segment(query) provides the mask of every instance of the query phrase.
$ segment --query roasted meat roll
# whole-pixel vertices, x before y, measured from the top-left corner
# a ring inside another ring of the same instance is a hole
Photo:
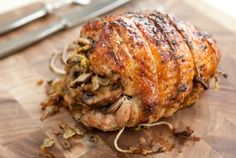
[[[187,22],[182,21],[171,15],[153,11],[154,12],[134,13],[127,13],[109,16],[91,21],[84,25],[80,34],[80,38],[70,45],[67,49],[68,54],[65,69],[66,73],[62,79],[54,85],[54,93],[50,93],[49,102],[55,104],[55,93],[60,95],[60,99],[56,99],[62,101],[64,105],[68,107],[76,119],[88,127],[94,127],[106,131],[111,131],[120,129],[124,127],[134,127],[141,123],[150,123],[158,121],[161,117],[168,117],[174,114],[178,110],[184,107],[192,105],[208,87],[209,79],[215,76],[218,63],[220,59],[220,54],[215,44],[215,42],[209,34],[200,30]]]

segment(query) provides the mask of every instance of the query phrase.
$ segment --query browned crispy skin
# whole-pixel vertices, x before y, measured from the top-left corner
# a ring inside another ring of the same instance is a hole
[[[119,75],[123,91],[122,95],[131,97],[133,102],[126,105],[113,114],[105,114],[98,110],[91,110],[82,116],[81,122],[88,126],[98,128],[105,131],[118,129],[124,126],[135,126],[140,123],[150,122],[154,122],[163,117],[171,116],[176,111],[184,106],[188,106],[194,103],[208,85],[209,79],[215,75],[218,63],[220,59],[220,54],[213,39],[208,34],[201,31],[187,22],[180,20],[172,16],[155,11],[154,12],[136,13],[127,13],[119,15],[115,15],[92,21],[85,24],[81,31],[81,37],[89,39],[93,41],[93,46],[87,54],[94,74],[105,76]]]

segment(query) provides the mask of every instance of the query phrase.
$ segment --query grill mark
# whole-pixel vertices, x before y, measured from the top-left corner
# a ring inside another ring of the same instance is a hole
[[[143,38],[139,37],[141,33],[140,34],[134,33],[136,32],[131,32],[132,30],[137,31],[137,28],[133,28],[135,27],[130,24],[131,23],[126,23],[126,21],[131,21],[127,19],[124,18],[124,17],[117,19],[117,25],[120,25],[121,28],[122,26],[125,31],[122,35],[122,36],[123,39],[127,39],[124,41],[127,43],[133,43],[137,46],[140,44],[136,42],[138,41],[133,41],[132,42],[133,38],[136,40],[141,40],[141,47],[145,48],[145,52],[150,48],[143,44],[145,42]],[[155,81],[149,79],[151,78],[150,74],[147,75],[149,76],[147,76],[150,81],[144,80],[141,81],[146,82],[146,85],[145,86],[152,84],[152,87],[149,86],[145,88],[144,86],[144,88],[145,92],[143,94],[149,99],[143,100],[148,103],[147,106],[150,102],[150,105],[154,105],[154,101],[155,102],[158,100],[156,99],[151,99],[150,96],[153,96],[153,87],[155,88]],[[147,73],[142,71],[143,68],[142,65],[147,63],[141,63],[143,62],[139,59],[135,59],[136,55],[137,56],[139,55],[134,53],[135,50],[129,49],[131,51],[126,53],[128,53],[133,57],[134,62],[137,62],[138,64],[137,70],[138,69],[141,71],[139,72]],[[112,20],[114,23],[114,16]],[[139,77],[140,75],[143,79],[142,75],[139,74]],[[149,49],[149,55],[151,52]],[[133,51],[133,55],[131,55],[130,53],[132,53]],[[138,82],[140,83],[141,82],[137,80],[137,82]],[[144,74],[145,76],[148,74]],[[150,63],[149,66],[147,65],[149,67],[150,67]],[[127,36],[125,37],[123,37],[123,36]],[[147,72],[150,73],[150,72],[151,71]],[[146,97],[142,98],[145,99],[145,98]],[[119,29],[118,27],[117,29]],[[132,37],[133,35],[134,37]],[[152,89],[150,89],[151,87]],[[150,107],[149,109],[151,109]],[[150,82],[151,81],[153,82]],[[149,89],[151,90],[148,90]],[[148,109],[148,106],[147,107]]]
[[[104,23],[103,21],[105,20],[103,19],[99,20],[95,20],[91,21],[84,25],[84,28],[83,26],[80,32],[80,36],[86,38],[90,38],[94,40],[92,41],[97,41],[101,38],[101,34]]]
[[[158,57],[162,60],[160,64],[166,64],[164,63],[168,62],[166,66],[164,67],[168,67],[168,65],[176,67],[176,63],[171,61],[171,53],[162,45],[170,47],[169,46],[168,44],[164,39],[163,33],[162,35],[161,32],[158,32],[157,28],[154,22],[149,17],[145,15],[145,19],[146,17],[153,25],[153,29],[151,31],[154,35],[153,40],[154,40],[153,42],[156,47],[156,52]],[[159,87],[161,88],[160,90],[162,98],[163,99],[166,101],[162,102],[162,105],[169,105],[164,102],[169,100],[164,99],[166,98],[168,99],[167,95],[170,94],[165,92],[165,88],[163,87]],[[163,71],[164,70],[159,70],[162,72],[160,75],[159,73],[157,74],[158,78],[159,78],[163,81],[165,86],[168,85],[165,83],[165,79],[162,78],[165,77],[169,78],[168,73],[163,73]],[[169,70],[173,68],[171,68],[166,69]],[[171,77],[172,79],[173,81],[173,77]],[[175,73],[177,74],[176,76],[179,74]],[[161,37],[158,37],[159,36]],[[156,42],[157,41],[159,42]],[[160,108],[159,109],[160,111]]]
[[[118,54],[117,52],[115,53],[114,50],[115,46],[112,45],[111,51],[109,52],[108,53],[109,56],[114,59],[114,60],[118,65],[121,68],[119,69],[124,69],[125,66],[124,61],[123,61],[125,59],[127,59],[126,62],[130,56],[127,56],[127,53],[125,53],[122,51],[119,52],[120,55],[121,53],[122,58],[123,56],[123,60],[119,57],[120,56],[115,55]],[[108,31],[110,31],[112,35],[116,35],[118,38],[118,39],[116,38],[117,40],[120,39],[123,40],[123,38],[120,38],[122,37],[118,34],[116,29],[112,27],[112,24],[108,22],[106,22],[108,23],[106,24],[110,26],[110,30]],[[112,41],[113,39],[113,38],[111,35],[109,40]],[[127,44],[126,47],[127,49]]]
[[[158,56],[162,59],[160,60],[164,60],[161,63],[163,64],[167,62],[169,62],[167,66],[166,64],[167,68],[169,64],[175,67],[174,68],[176,68],[176,62],[172,62],[171,59],[171,54],[168,49],[169,47],[168,42],[164,40],[164,36],[161,32],[161,31],[157,29],[157,27],[155,23],[149,16],[150,15],[145,15],[145,17],[147,17],[153,24],[155,28],[155,30],[153,30],[154,33],[157,32],[155,33],[161,37],[156,37],[156,41],[159,41],[155,43],[157,44],[156,45],[159,49],[157,50]],[[161,92],[163,93],[162,96],[164,100],[163,101],[165,102],[161,102],[164,104],[162,105],[167,105],[169,104],[168,101],[168,96],[167,98],[168,93],[165,92],[165,88],[163,87],[161,87]],[[162,76],[163,74],[165,78],[166,77],[169,78],[167,74],[168,73],[164,73],[160,76],[160,78],[164,77]],[[168,48],[165,48],[165,46],[168,46]],[[164,81],[165,83],[165,79],[161,79]],[[176,75],[178,79],[178,75],[176,72],[177,75]],[[169,70],[169,69],[170,68],[166,69]],[[176,69],[174,69],[175,72]],[[166,82],[165,85],[166,87]],[[173,78],[172,76],[171,78]],[[166,103],[167,100],[167,104]]]
[[[198,69],[196,65],[196,61],[193,54],[193,48],[190,43],[188,38],[187,38],[183,28],[180,28],[177,23],[181,21],[176,21],[178,20],[174,18],[176,17],[172,17],[168,14],[166,14],[166,16],[174,27],[175,27],[176,31],[178,31],[180,35],[181,35],[184,40],[184,41],[189,49],[193,60],[194,68],[194,72],[195,72],[194,76],[196,75],[198,78],[199,74]],[[194,88],[195,83],[194,80],[192,82]],[[190,96],[192,92],[189,92],[191,93],[187,96]],[[192,90],[193,92],[193,89]]]
[[[211,73],[212,70],[216,69],[216,67],[214,67],[211,58],[213,57],[212,52],[212,46],[211,48],[208,44],[208,42],[200,31],[195,27],[188,23],[187,22],[187,27],[188,25],[191,29],[191,31],[198,40],[199,41],[202,43],[200,44],[204,44],[208,46],[207,49],[203,50],[199,47],[197,47],[201,52],[202,53],[205,55],[203,61],[204,59],[204,63],[201,63],[201,65],[199,65],[199,69],[200,73],[199,77],[203,80],[204,84],[203,84],[200,82],[202,84],[203,88],[205,84],[206,86],[209,79],[212,76],[208,73]]]
[[[134,23],[132,27],[132,23],[130,24],[129,24],[124,21],[125,20],[129,20],[124,18],[122,19],[125,19],[123,21],[119,21],[120,25],[121,23],[130,35],[131,36],[136,36],[133,38],[138,40],[136,41],[131,41],[135,43],[134,47],[135,46],[140,46],[145,48],[145,53],[146,51],[147,44],[146,46],[145,42],[146,43],[143,39],[140,32],[138,35],[136,32],[132,32],[132,30],[138,31],[138,29],[133,27],[135,27]],[[133,55],[134,60],[138,63],[140,64],[148,67],[149,65],[145,60],[138,58],[137,59],[138,55],[137,53]],[[151,74],[146,74],[150,72],[147,72],[143,71],[144,75],[148,77],[150,81],[151,79],[152,81],[152,76],[149,75]],[[149,51],[148,50],[149,54],[149,58],[151,53],[151,52],[149,47],[148,46]],[[132,39],[131,37],[130,39]],[[130,42],[129,40],[128,42]],[[144,55],[143,57],[145,57]],[[137,42],[138,41],[140,42]]]
[[[213,77],[215,75],[217,68],[217,62],[218,64],[217,57],[219,55],[217,55],[219,52],[220,51],[216,48],[214,39],[212,39],[212,36],[206,33],[203,35],[203,38],[207,44],[208,46],[208,50],[209,48],[209,46],[214,54],[213,57],[214,55],[214,64],[211,64],[215,66],[213,67],[212,65],[212,69],[216,71],[215,72],[214,71],[212,75],[211,73],[211,77]]]
[[[181,78],[180,83],[177,90],[177,96],[176,98],[180,103],[183,102],[184,98],[190,94],[192,90],[193,85],[192,82],[194,78],[195,72],[196,71],[192,71],[193,69],[194,67],[195,69],[194,61],[191,50],[190,51],[189,45],[187,45],[182,35],[177,29],[170,19],[169,20],[168,15],[164,14],[158,13],[163,21],[165,21],[170,28],[169,30],[170,30],[169,36],[171,40],[168,41],[170,41],[172,45],[171,46],[177,48],[174,55],[175,55],[175,59],[177,62],[179,66]],[[183,51],[187,51],[185,53],[181,52]],[[188,73],[189,71],[189,75]]]
[[[170,17],[168,14],[168,18],[172,20],[170,21],[172,21],[174,25],[181,34],[186,40],[186,42],[188,46],[189,47],[193,58],[194,64],[195,75],[195,79],[193,80],[193,86],[196,87],[195,85],[196,83],[200,83],[204,88],[205,86],[204,90],[206,87],[205,88],[206,84],[204,80],[203,82],[205,83],[198,82],[196,79],[200,79],[198,78],[202,79],[202,77],[199,69],[198,68],[197,63],[196,65],[196,60],[194,56],[193,47],[189,44],[189,40],[191,43],[192,41],[190,41],[187,35],[185,32],[187,30],[183,29],[185,28],[179,29],[178,25],[187,25],[181,21],[176,19],[175,17]]]
[[[116,44],[117,41],[114,41],[114,36],[116,36],[115,40],[119,40],[119,39],[123,40],[123,38],[121,38],[114,28],[109,21],[109,19],[106,19],[105,23],[106,23],[103,27],[102,35],[100,39],[96,44],[96,49],[93,51],[97,51],[99,52],[102,50],[99,49],[104,48],[102,51],[104,53],[101,54],[100,52],[100,56],[104,56],[106,60],[106,62],[104,63],[103,61],[103,64],[107,65],[106,64],[110,65],[109,68],[113,70],[112,71],[124,74],[125,69],[127,72],[127,65],[130,65],[132,58],[129,57],[124,51],[119,49],[114,49],[118,47],[119,48]],[[95,64],[94,70],[96,70],[96,66]],[[101,68],[101,65],[99,65],[97,66]],[[124,48],[126,45],[122,47]],[[96,61],[96,57],[95,55],[95,59]],[[120,50],[119,52],[117,51]],[[126,63],[123,62],[125,61]]]
[[[171,16],[167,14],[167,18],[169,19],[172,24],[180,34],[183,38],[185,40],[186,44],[188,47],[191,53],[194,64],[194,70],[198,77],[198,72],[195,59],[193,53],[193,48],[190,43],[187,37],[186,36],[186,35],[183,29],[179,28],[177,25],[178,22],[181,22],[179,21],[177,21],[174,17],[169,17]]]
[[[143,35],[141,31],[137,25],[132,21],[131,22],[135,28],[135,29],[138,33],[138,34],[141,38],[146,44],[145,46],[146,46],[149,48],[144,50],[147,50],[148,54],[148,55],[152,60],[152,62],[153,60],[156,66],[156,61],[154,60],[155,58],[153,56],[150,46],[148,42],[145,42],[147,40],[145,40]],[[156,69],[155,72],[153,73],[156,73]]]
[[[124,67],[122,60],[116,55],[117,54],[113,52],[115,51],[109,51],[107,54],[108,56],[116,62],[120,69],[123,69]]]
[[[129,16],[133,16],[131,17],[128,16],[130,15],[125,14],[125,17],[130,19],[139,33],[138,34],[142,37],[143,41],[146,41],[147,39],[149,40],[146,35],[144,31],[143,32],[141,27],[140,29],[140,25],[144,26],[145,28],[145,24],[141,23],[138,22],[137,19],[135,19],[136,18],[143,18],[145,17],[141,17],[139,14],[130,13],[128,14],[133,14]],[[144,42],[147,44],[148,48],[149,55],[155,64],[155,68],[158,67],[156,66],[158,62],[157,61],[153,54],[150,43],[148,42]],[[155,73],[157,73],[157,69],[156,68]],[[134,19],[131,19],[131,18],[135,18]]]
[[[114,26],[114,31],[119,38],[122,39],[122,45],[119,45],[120,48],[122,46],[123,48],[118,50],[118,51],[121,50],[123,50],[119,52],[122,52],[125,56],[126,54],[131,62],[131,63],[129,64],[133,66],[133,70],[135,73],[135,69],[138,68],[138,65],[137,65],[135,60],[133,56],[130,51],[126,51],[124,50],[129,50],[128,47],[128,40],[130,39],[125,39],[127,38],[123,37],[124,35],[119,31],[121,31],[120,29],[120,22],[118,23],[119,22],[115,23],[115,21],[118,19],[116,18],[118,17],[111,17],[111,20],[109,21],[110,25]],[[133,80],[133,77],[129,78],[132,80]],[[124,25],[122,26],[121,27],[125,27]],[[130,70],[130,66],[128,66],[129,68]],[[128,73],[131,74],[133,73]],[[115,18],[117,19],[115,19],[113,18]],[[114,51],[114,48],[113,49]]]
[[[114,23],[108,22],[111,27],[113,27],[113,33],[112,35],[116,35],[118,38],[122,40],[120,44],[116,46],[119,47],[117,46],[122,46],[123,48],[124,49],[120,49],[116,50],[115,48],[117,47],[113,45],[111,45],[112,49],[115,53],[116,54],[121,54],[126,60],[126,62],[128,62],[127,60],[129,60],[130,63],[131,61],[130,65],[136,65],[135,62],[135,61],[132,56],[129,52],[130,51],[125,51],[123,50],[128,50],[128,46],[127,45],[125,41],[124,43],[125,38],[121,37],[119,33],[119,29],[116,25],[115,27],[116,24]],[[109,41],[110,39],[110,42],[113,38],[111,35]]]
[[[152,81],[151,85],[152,84],[153,86],[151,87],[154,87],[155,99],[151,99],[150,101],[150,99],[146,100],[147,104],[144,108],[145,114],[144,114],[147,119],[146,121],[150,122],[149,121],[148,117],[150,117],[155,111],[154,112],[155,107],[158,103],[157,87],[155,83],[157,83],[157,78],[153,79],[155,80],[151,79]],[[154,74],[158,73],[157,72],[156,67],[156,62],[151,50],[149,43],[147,42],[146,41],[142,33],[142,32],[138,26],[131,20],[129,21],[133,24],[130,25],[135,28],[134,29],[137,31],[138,36],[140,36],[142,41],[145,43],[144,45],[146,53],[148,53],[148,55],[151,59],[152,61],[155,65],[155,69]],[[150,78],[149,79],[150,81]]]
[[[153,43],[153,37],[151,38],[148,34],[150,30],[146,27],[151,27],[146,25],[147,22],[151,22],[148,18],[143,16],[139,14],[132,13],[126,14],[125,14],[125,17],[130,18],[128,19],[132,20],[138,31],[139,31],[141,35],[142,33],[142,37],[145,41],[149,41],[147,42],[146,42],[148,46],[151,53],[150,53],[152,57],[151,57],[155,65],[156,70],[155,74],[156,73],[157,80],[155,86],[158,102],[159,102],[159,94],[158,90],[159,85],[158,72],[157,74],[158,69],[157,68],[158,62],[154,55],[155,52],[153,52],[151,48],[154,47],[149,44]],[[158,103],[153,103],[155,104],[149,104],[151,105],[147,106],[147,110],[146,111],[149,116],[154,114],[151,113],[155,113],[156,110],[158,110]],[[157,50],[156,45],[155,47],[155,51],[158,51]],[[148,119],[152,120],[152,118],[150,118]],[[153,22],[152,25],[154,25]],[[159,117],[158,115],[157,117]],[[151,116],[152,117],[154,116]]]
[[[196,47],[202,52],[200,53],[204,55],[204,62],[198,62],[200,63],[198,68],[199,70],[199,74],[200,72],[199,76],[203,81],[206,85],[207,80],[209,79],[208,72],[211,68],[209,70],[209,66],[206,65],[209,64],[209,57],[211,57],[211,52],[209,55],[209,46],[206,52],[206,50],[202,50],[200,47]],[[199,34],[199,32],[195,27],[190,24],[188,24],[191,29],[191,31],[196,38],[197,39],[202,43],[206,44],[208,46],[207,42],[204,40],[203,35],[202,37],[200,32]],[[201,56],[200,56],[201,58],[203,57]],[[211,65],[210,67],[212,67]]]
[[[139,25],[141,25],[146,26],[140,23],[138,23],[134,20],[132,20],[130,19],[134,25],[136,29],[139,33],[138,33],[142,38],[145,42],[147,38],[146,37],[145,33],[141,30]],[[155,67],[156,69],[157,61],[154,56],[151,50],[151,46],[150,46],[149,42],[146,42],[147,45],[149,49],[148,48],[149,56],[151,56],[151,58],[154,62],[155,63]],[[133,18],[138,18],[142,17],[138,14],[135,14],[135,16],[133,12],[132,14]],[[154,72],[157,73],[157,70]],[[126,17],[128,18],[130,17],[127,17],[127,14]],[[130,12],[129,14],[131,14]]]
[[[163,81],[165,86],[169,86],[167,84],[168,82],[165,83],[166,80],[162,78],[164,77],[162,76],[169,78],[165,72],[167,72],[162,69],[163,66],[166,67],[168,72],[173,69],[172,65],[176,66],[176,63],[171,61],[171,59],[169,62],[169,60],[171,56],[167,49],[166,51],[165,45],[169,47],[168,43],[165,41],[161,32],[157,31],[156,27],[153,21],[148,18],[147,16],[138,14],[134,14],[136,15],[129,15],[133,18],[137,18],[136,20],[139,25],[141,25],[141,28],[139,29],[143,34],[147,42],[154,45],[152,46],[154,50],[152,52],[155,57],[155,59],[157,58],[159,62],[161,74],[159,73],[157,73],[158,78],[159,78]],[[157,120],[163,115],[164,109],[159,106],[156,106],[154,109],[149,107],[147,110],[151,109],[151,111],[155,110],[156,111],[156,115],[152,115],[150,118],[150,120]],[[165,98],[170,99],[167,97],[165,97],[169,94],[174,90],[166,92],[164,87],[159,87],[162,88],[158,90],[162,93],[163,93],[161,96],[162,99],[166,100]],[[170,103],[166,104],[165,101],[160,103],[163,103],[158,105],[170,105],[168,104]],[[171,81],[176,80],[171,77],[171,78]],[[172,89],[176,89],[174,85],[173,85]],[[168,65],[172,67],[170,67],[168,69]],[[177,72],[175,76],[179,75],[177,74]],[[167,100],[168,103],[170,100]],[[158,85],[159,86],[161,83],[158,84]],[[141,17],[141,19],[138,18]],[[149,22],[144,22],[147,21]],[[163,46],[164,44],[164,48]]]
[[[165,26],[166,22],[162,16],[162,15],[158,13],[160,12],[154,12],[156,13],[151,13],[150,16],[154,16],[155,19],[150,19],[155,23],[156,27],[160,30],[168,44],[169,44],[170,48],[170,53],[172,57],[172,60],[174,60],[176,64],[177,68],[176,66],[177,70],[176,71],[178,72],[177,81],[175,88],[176,89],[172,94],[170,99],[173,100],[177,97],[177,90],[181,82],[180,71],[180,66],[175,57],[175,54],[176,46],[173,46],[169,38],[168,32],[169,33],[171,32],[170,27],[169,25]]]
[[[197,77],[199,77],[199,72],[197,71],[199,71],[196,65],[196,61],[193,54],[194,54],[193,51],[193,47],[192,47],[188,38],[185,33],[183,28],[179,28],[178,24],[182,23],[173,17],[172,17],[167,14],[167,17],[171,22],[176,29],[181,35],[185,40],[186,43],[191,53],[193,61],[194,61],[194,69]]]
[[[206,37],[203,35],[203,37],[202,37],[205,42],[207,46],[206,47],[208,48],[207,51],[210,51],[211,59],[210,63],[211,61],[211,68],[209,77],[213,76],[211,77],[213,77],[216,72],[216,68],[214,67],[218,64],[215,64],[215,61],[217,61],[216,53],[214,47],[213,48],[212,44],[210,44]],[[214,57],[214,61],[212,61],[212,57]],[[212,72],[212,70],[215,70],[215,72]]]

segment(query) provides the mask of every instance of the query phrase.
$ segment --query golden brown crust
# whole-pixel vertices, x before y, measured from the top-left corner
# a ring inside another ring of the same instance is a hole
[[[166,111],[167,111],[172,107],[173,107],[178,109],[181,104],[186,96],[190,95],[189,94],[192,90],[192,82],[195,74],[194,69],[194,64],[191,52],[188,47],[181,35],[176,29],[165,15],[158,12],[152,12],[154,13],[150,13],[149,18],[153,20],[164,36],[170,47],[170,50],[173,56],[173,60],[175,60],[177,64],[178,67],[177,67],[176,71],[179,75],[179,79],[177,84],[175,86],[176,88],[172,93],[169,104],[167,104],[167,106]],[[172,73],[170,70],[168,73]]]
[[[120,77],[122,86],[124,91],[122,95],[130,96],[139,102],[136,107],[129,105],[136,112],[132,116],[132,110],[128,110],[132,119],[126,126],[133,126],[138,123],[145,122],[153,122],[162,117],[169,116],[179,109],[195,102],[203,91],[203,85],[197,81],[200,80],[207,84],[210,78],[215,75],[218,62],[220,58],[220,54],[213,39],[207,34],[202,32],[187,22],[181,21],[170,15],[163,14],[156,11],[147,13],[129,13],[118,15],[110,16],[100,20],[95,20],[86,24],[81,31],[81,37],[88,38],[93,41],[93,47],[87,54],[91,64],[93,72],[98,75],[111,76],[117,73]],[[84,120],[88,126],[93,126],[93,123],[90,124],[88,120]],[[110,130],[116,129],[114,124]],[[119,125],[120,127],[123,122],[118,121]],[[99,128],[98,122],[95,127]],[[109,114],[109,118],[114,117]],[[109,130],[107,125],[105,130]],[[112,118],[113,121],[118,118]],[[92,116],[89,115],[90,121]]]

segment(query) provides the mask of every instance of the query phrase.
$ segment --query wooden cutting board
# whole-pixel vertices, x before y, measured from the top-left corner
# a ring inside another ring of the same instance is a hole
[[[187,142],[183,144],[175,141],[175,147],[170,151],[159,154],[148,155],[147,157],[175,157],[210,158],[235,157],[236,153],[236,72],[235,68],[236,60],[236,35],[222,26],[219,22],[218,17],[211,18],[207,18],[207,14],[202,12],[191,3],[187,3],[183,0],[179,1],[167,0],[169,1],[155,0],[134,0],[108,14],[127,11],[154,10],[152,9],[164,10],[174,14],[180,18],[187,20],[205,30],[213,34],[222,53],[222,57],[219,68],[229,74],[228,80],[220,78],[220,91],[216,92],[211,88],[205,92],[202,98],[193,106],[179,111],[172,117],[168,119],[175,127],[180,128],[187,125],[191,126],[194,130],[194,135],[201,137],[200,141],[195,143]],[[63,110],[58,114],[50,118],[43,122],[39,121],[40,115],[40,102],[45,98],[44,87],[36,84],[37,80],[42,79],[45,81],[58,77],[51,72],[48,65],[51,54],[62,50],[63,46],[78,37],[80,28],[79,26],[72,29],[58,33],[21,51],[18,53],[7,58],[0,60],[0,158],[37,158],[42,156],[39,152],[39,147],[45,137],[55,137],[52,133],[60,122],[67,122],[72,123],[73,121],[67,111]],[[139,157],[144,157],[141,155],[126,155],[116,152],[113,146],[113,142],[116,132],[111,132],[105,133],[95,130],[81,138],[76,139],[71,150],[72,151],[64,150],[58,142],[50,151],[55,157],[78,158],[82,158]],[[138,138],[142,136],[148,139],[163,139],[168,135],[168,131],[163,127],[157,127],[147,130],[136,131],[130,130],[125,131],[119,143],[123,148],[137,143]],[[35,30],[49,24],[55,20],[57,16],[53,16],[44,18],[25,27],[4,36],[0,37],[0,42],[6,41],[19,35],[31,30]],[[12,18],[14,16],[31,9],[36,6],[32,6],[21,10],[15,11],[14,13],[2,15],[0,21]],[[91,135],[96,136],[99,140],[95,143],[90,141]],[[227,23],[226,19],[222,19],[222,23]],[[212,12],[209,7],[209,14]],[[216,23],[214,18],[218,21]]]

